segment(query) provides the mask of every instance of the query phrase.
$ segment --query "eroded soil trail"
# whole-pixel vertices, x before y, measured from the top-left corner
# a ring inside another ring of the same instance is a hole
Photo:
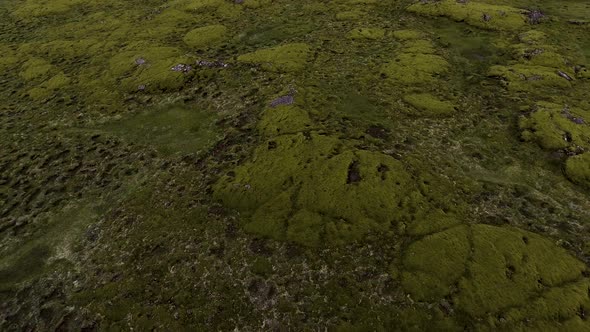
[[[590,5],[584,1],[399,1],[175,0],[171,1],[19,0],[0,4],[0,330],[13,330],[316,330],[590,330],[590,231]]]

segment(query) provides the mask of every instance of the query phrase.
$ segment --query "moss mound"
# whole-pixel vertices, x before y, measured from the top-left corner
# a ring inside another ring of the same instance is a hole
[[[580,184],[590,189],[590,153],[584,153],[569,158],[566,162],[566,166],[565,170],[567,175],[569,179],[576,183]]]
[[[405,83],[417,84],[418,83],[426,83],[435,81],[437,76],[444,74],[449,70],[449,65],[447,61],[440,56],[432,54],[424,54],[402,53],[396,57],[393,61],[383,67],[382,74],[383,74],[392,79]]]
[[[197,12],[214,8],[221,6],[225,2],[222,0],[186,0],[182,1],[176,1],[179,7],[183,8],[184,10]]]
[[[382,39],[385,35],[385,31],[384,29],[376,28],[358,28],[351,30],[349,33],[349,38],[354,39],[371,39],[373,40],[378,39]]]
[[[238,61],[246,63],[259,65],[264,69],[269,71],[286,72],[298,71],[304,68],[308,59],[308,55],[310,51],[310,47],[306,44],[302,43],[293,43],[260,50],[239,56]]]
[[[281,106],[267,109],[264,113],[257,127],[260,132],[266,136],[270,137],[285,134],[291,134],[303,131],[311,126],[311,121],[307,112],[296,106],[288,105],[290,106]]]
[[[422,33],[418,31],[414,30],[397,30],[392,33],[393,37],[402,41],[409,40],[419,39],[422,38]]]
[[[52,64],[47,61],[43,59],[37,58],[31,58],[22,65],[20,75],[23,79],[28,80],[42,80],[48,76],[55,68]]]
[[[28,0],[12,13],[19,18],[30,18],[46,16],[64,13],[69,11],[75,6],[87,2],[87,0],[44,0],[40,1]]]
[[[118,82],[123,91],[128,92],[134,92],[140,90],[144,90],[150,92],[157,92],[178,90],[191,75],[181,71],[176,71],[172,69],[175,65],[191,63],[191,59],[183,55],[181,50],[171,47],[151,47],[138,50],[132,50],[124,51],[116,55],[111,59],[109,75],[104,79]]]
[[[403,259],[403,263],[407,271],[402,274],[402,285],[415,299],[433,301],[445,297],[450,297],[458,310],[474,318],[488,318],[493,325],[498,323],[498,317],[503,317],[504,324],[510,324],[527,319],[543,321],[560,317],[565,320],[576,317],[579,308],[590,304],[587,291],[590,281],[584,276],[586,266],[547,239],[535,234],[514,228],[509,228],[484,225],[460,226],[427,236],[411,244],[407,249]]]
[[[504,66],[499,65],[490,67],[488,72],[488,76],[493,77],[499,77],[505,80],[505,84],[509,90],[524,92],[529,92],[539,88],[547,87],[560,88],[567,88],[571,87],[570,81],[560,76],[556,68],[536,65],[520,64],[514,64],[516,65]],[[575,75],[566,71],[565,73],[572,77]]]
[[[214,187],[215,197],[224,203],[251,216],[252,220],[246,227],[248,231],[278,239],[287,239],[304,245],[315,246],[323,240],[330,244],[339,244],[358,239],[369,232],[388,230],[391,224],[408,217],[410,206],[420,199],[415,191],[413,181],[400,162],[389,156],[379,153],[354,149],[348,142],[314,133],[283,135],[267,141],[257,148],[251,161],[237,168],[233,174],[223,177]]]
[[[455,108],[454,104],[448,101],[443,101],[430,94],[422,93],[420,94],[411,94],[404,96],[403,100],[414,107],[419,110],[426,115],[437,116],[441,116],[448,115],[454,112]]]
[[[211,25],[194,29],[190,31],[184,36],[183,40],[189,47],[199,49],[214,45],[224,40],[224,38],[227,34],[227,28],[222,25]]]
[[[522,130],[522,138],[526,141],[532,141],[536,142],[542,147],[546,149],[553,150],[569,148],[574,150],[579,147],[590,148],[590,128],[585,123],[586,119],[590,119],[590,111],[574,108],[546,102],[538,102],[531,110],[530,114],[521,118],[519,124]]]
[[[440,0],[442,1],[424,2],[419,2],[408,7],[408,11],[423,15],[448,17],[456,21],[465,22],[471,25],[486,29],[499,30],[516,30],[522,27],[527,23],[522,10],[509,6],[495,5],[472,1],[458,2],[454,0]]]

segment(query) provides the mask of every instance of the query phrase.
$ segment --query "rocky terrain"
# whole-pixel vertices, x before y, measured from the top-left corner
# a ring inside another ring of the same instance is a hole
[[[381,0],[10,0],[0,4],[0,331],[106,330],[171,331],[420,331],[425,330],[590,331],[590,2],[581,0]]]

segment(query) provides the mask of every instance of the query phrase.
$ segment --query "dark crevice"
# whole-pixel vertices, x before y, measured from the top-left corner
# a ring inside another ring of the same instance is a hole
[[[353,161],[350,165],[348,169],[347,184],[351,184],[360,182],[361,181],[361,177],[359,167],[359,162],[357,161]]]

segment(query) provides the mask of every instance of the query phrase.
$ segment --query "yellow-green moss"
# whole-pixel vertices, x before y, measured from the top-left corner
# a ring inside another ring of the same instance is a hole
[[[561,105],[545,102],[538,102],[531,110],[530,114],[521,118],[519,122],[519,127],[523,130],[522,137],[525,141],[533,141],[538,143],[541,147],[551,150],[564,149],[562,148],[581,146],[585,148],[590,148],[590,130],[586,123],[576,123],[574,119],[581,119],[584,121],[590,117],[590,111],[586,111],[578,108],[570,108],[565,105]]]
[[[558,75],[558,69],[549,67],[521,64],[514,64],[516,65],[506,66],[498,65],[490,67],[488,72],[488,76],[493,77],[498,77],[504,79],[505,84],[509,90],[518,91],[533,91],[541,87],[568,88],[571,86],[570,81]],[[575,75],[569,70],[562,71],[572,77]]]
[[[31,58],[22,65],[20,75],[23,79],[28,80],[32,80],[41,79],[47,77],[54,68],[54,66],[48,62],[42,59],[38,58]]]
[[[436,16],[445,16],[457,21],[465,22],[471,25],[487,29],[498,30],[515,30],[521,28],[527,23],[522,10],[509,6],[495,5],[472,1],[458,2],[454,0],[442,0],[431,2],[419,2],[408,7],[408,11],[423,15]],[[483,20],[486,14],[490,16],[489,20]]]
[[[397,30],[392,33],[393,37],[395,38],[403,41],[408,40],[420,39],[423,35],[420,31],[414,30]]]
[[[54,76],[50,79],[49,80],[42,83],[41,86],[45,87],[45,88],[53,90],[61,88],[66,86],[71,83],[71,79],[66,76],[62,73],[59,74]]]
[[[571,181],[577,183],[586,187],[590,189],[590,153],[584,153],[579,155],[574,156],[567,159],[566,164],[565,170],[566,174]]]
[[[349,32],[349,38],[354,39],[380,39],[384,37],[385,35],[385,31],[384,29],[376,28],[355,28]]]
[[[311,125],[311,121],[306,111],[296,106],[288,105],[290,106],[279,106],[274,108],[270,108],[265,111],[257,126],[258,130],[268,137],[285,134],[293,134],[305,130]]]
[[[586,268],[585,264],[579,261],[570,255],[563,249],[555,246],[553,242],[536,234],[512,228],[503,228],[485,225],[472,226],[473,238],[473,253],[468,268],[469,273],[459,281],[459,293],[455,298],[458,306],[466,312],[474,316],[478,316],[499,311],[513,307],[521,306],[525,308],[535,304],[530,301],[535,297],[547,299],[547,293],[542,291],[548,291],[554,287],[564,288],[568,282],[573,282],[583,277],[582,273]],[[568,299],[564,297],[565,302],[578,302],[576,298]]]
[[[422,239],[411,244],[404,253],[403,264],[405,271],[402,275],[402,285],[407,292],[411,293],[415,300],[435,300],[443,297],[450,293],[452,285],[465,273],[465,266],[470,250],[470,229],[464,225],[427,236]]]
[[[242,5],[247,8],[254,8],[254,9],[262,7],[270,4],[271,2],[271,0],[249,0],[243,2]]]
[[[236,208],[252,218],[246,227],[248,231],[279,239],[287,239],[310,246],[317,245],[321,239],[330,244],[340,244],[359,239],[369,232],[388,229],[391,224],[408,217],[408,204],[419,197],[410,194],[414,189],[413,181],[400,162],[389,156],[374,152],[359,150],[349,147],[347,142],[331,137],[311,133],[279,136],[261,144],[254,153],[252,160],[235,169],[234,174],[222,178],[215,186],[215,197],[231,207]]]
[[[20,18],[28,18],[52,15],[66,12],[70,10],[75,6],[83,3],[88,0],[43,0],[39,1],[31,0],[27,0],[24,4],[20,5],[12,14]]]
[[[37,100],[42,100],[48,98],[54,94],[56,90],[65,87],[69,85],[72,80],[66,76],[62,73],[60,73],[50,78],[52,79],[47,80],[31,89],[27,90],[27,95],[31,98]]]
[[[549,45],[530,45],[522,43],[520,44],[516,44],[511,46],[512,53],[514,58],[529,65],[548,67],[555,68],[555,70],[561,70],[567,73],[570,69],[567,64],[568,62],[565,57],[556,52],[555,48]]]
[[[414,84],[419,83],[427,83],[435,81],[436,77],[449,71],[449,64],[443,57],[432,54],[418,54],[402,53],[383,67],[382,74],[386,75],[388,78],[399,81],[402,83],[410,83]]]
[[[433,54],[437,52],[432,42],[428,40],[411,40],[404,42],[403,47],[404,45],[403,51],[404,53],[427,54]]]
[[[262,65],[261,66],[264,70],[284,72],[303,70],[308,59],[308,53],[310,52],[310,48],[307,44],[301,43],[293,43],[259,50],[254,52],[242,55],[238,57],[238,61],[246,63]]]
[[[576,78],[581,79],[590,80],[590,71],[589,69],[585,67],[581,67],[576,74]]]
[[[223,40],[227,34],[227,28],[222,25],[211,25],[194,29],[190,31],[184,36],[183,40],[186,44],[192,48],[196,48],[198,49],[207,47],[218,43]]]
[[[224,2],[223,4],[222,4],[218,7],[216,12],[217,16],[221,18],[221,19],[232,20],[237,18],[241,15],[242,7],[231,3]]]
[[[0,71],[7,71],[13,68],[20,62],[23,60],[18,57],[17,52],[14,51],[10,45],[0,43]]]
[[[514,228],[485,225],[458,226],[427,236],[411,244],[404,253],[403,264],[406,271],[402,273],[402,285],[411,294],[414,299],[432,301],[450,296],[456,308],[473,319],[490,319],[491,325],[498,324],[497,317],[503,317],[504,322],[514,322],[573,318],[577,313],[575,309],[588,304],[588,278],[584,277],[586,266],[549,240],[539,235]]]
[[[179,89],[190,76],[189,74],[171,70],[176,64],[188,64],[194,62],[190,58],[183,56],[181,50],[170,47],[150,47],[140,51],[136,50],[121,52],[111,59],[109,74],[104,79],[118,81],[122,90],[126,92],[133,92],[138,91],[138,87],[143,85],[146,92],[153,92],[170,91]],[[138,65],[135,61],[141,58],[145,63]]]
[[[546,39],[547,37],[545,33],[541,31],[537,30],[529,30],[518,35],[519,40],[524,43],[534,45],[543,43]]]
[[[352,20],[357,20],[362,17],[365,13],[359,10],[354,10],[352,11],[346,11],[338,12],[336,15],[336,19],[341,21]]]
[[[427,235],[435,232],[439,232],[451,227],[458,225],[460,221],[457,216],[445,212],[441,210],[435,210],[430,212],[423,216],[418,216],[409,223],[406,228],[406,232],[411,235]]]
[[[222,0],[187,0],[183,1],[176,1],[184,10],[193,11],[197,12],[207,10],[213,8],[217,8],[225,2]]]
[[[410,94],[403,97],[403,100],[417,109],[421,111],[422,114],[435,116],[448,115],[455,111],[455,107],[452,102],[446,101],[441,100],[434,96],[430,94],[424,93],[418,94]]]

